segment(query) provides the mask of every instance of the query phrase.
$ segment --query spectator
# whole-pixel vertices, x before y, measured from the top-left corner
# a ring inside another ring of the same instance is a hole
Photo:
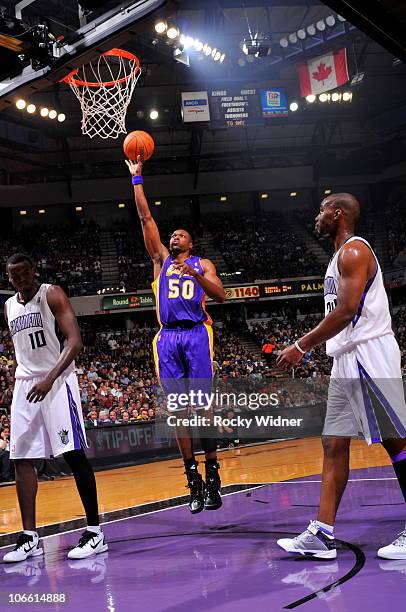
[[[87,427],[96,427],[98,424],[98,415],[97,410],[92,410],[89,415],[88,419],[86,420],[85,425]]]
[[[108,415],[108,411],[104,410],[102,410],[99,412],[99,416],[98,423],[100,425],[110,424],[110,420]]]

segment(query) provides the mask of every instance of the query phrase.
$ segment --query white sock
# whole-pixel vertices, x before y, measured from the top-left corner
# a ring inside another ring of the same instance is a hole
[[[334,525],[329,525],[322,522],[318,520],[315,520],[316,524],[325,532],[327,532],[327,535],[329,535],[333,536],[334,534]]]
[[[101,533],[101,529],[100,526],[87,526],[86,530],[94,533],[97,534],[97,535]]]
[[[37,531],[34,531],[24,530],[23,533],[32,537],[38,539],[38,535]]]

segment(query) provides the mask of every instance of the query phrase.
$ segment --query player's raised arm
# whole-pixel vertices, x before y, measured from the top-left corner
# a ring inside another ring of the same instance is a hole
[[[141,180],[138,184],[134,184],[134,195],[138,214],[142,227],[145,245],[148,252],[154,264],[162,265],[163,262],[169,254],[167,248],[162,244],[158,228],[155,221],[152,216],[144,192]],[[139,155],[136,163],[131,161],[125,160],[130,172],[133,177],[140,177],[142,180],[142,161]]]
[[[51,389],[55,381],[68,367],[72,363],[83,347],[80,331],[76,317],[69,300],[64,292],[60,287],[52,285],[48,290],[46,295],[49,306],[53,314],[61,332],[66,340],[62,351],[54,367],[50,370],[45,378],[34,386],[29,392],[27,396],[28,401],[42,401],[47,394]]]

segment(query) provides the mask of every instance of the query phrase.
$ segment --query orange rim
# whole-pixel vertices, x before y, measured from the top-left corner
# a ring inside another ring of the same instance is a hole
[[[59,82],[64,82],[78,86],[98,87],[103,86],[108,87],[125,82],[135,74],[140,71],[140,63],[138,58],[130,52],[122,49],[115,48],[101,54],[100,57],[106,56],[121,57],[133,61],[135,61],[136,65],[135,69],[128,75],[119,79],[111,81],[89,82],[74,78],[80,69],[78,68],[72,71]]]

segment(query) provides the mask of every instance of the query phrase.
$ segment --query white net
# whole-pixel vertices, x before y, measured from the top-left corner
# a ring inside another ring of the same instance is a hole
[[[138,79],[141,73],[139,61],[134,55],[126,51],[118,49],[113,49],[101,55],[98,59],[85,65],[66,76],[63,81],[69,84],[80,103],[82,110],[82,120],[81,125],[82,133],[87,135],[91,138],[98,136],[102,138],[117,138],[120,133],[127,133],[125,122],[127,109]]]

